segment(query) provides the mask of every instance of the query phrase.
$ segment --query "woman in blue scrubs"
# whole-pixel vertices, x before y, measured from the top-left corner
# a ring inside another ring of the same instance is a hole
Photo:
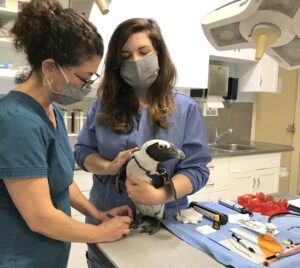
[[[155,204],[168,203],[166,208],[174,206],[172,195],[167,187],[156,188],[140,181],[136,178],[127,178],[126,183],[127,191],[120,194],[115,191],[115,176],[124,162],[132,152],[127,150],[139,147],[146,141],[153,139],[163,139],[173,143],[176,147],[184,151],[186,157],[183,161],[175,160],[167,161],[164,165],[171,176],[182,205],[187,204],[187,195],[196,192],[206,184],[209,173],[207,164],[212,159],[209,153],[204,123],[198,105],[189,97],[173,89],[176,78],[176,72],[169,55],[159,27],[153,19],[136,19],[126,20],[118,26],[112,35],[109,45],[105,65],[105,71],[102,84],[99,93],[99,99],[93,104],[88,113],[87,121],[80,133],[75,148],[75,159],[79,166],[93,173],[93,185],[90,196],[90,200],[98,209],[106,210],[116,206],[127,204],[134,208],[133,202],[148,204]],[[90,260],[90,267],[98,267],[94,260]],[[89,251],[89,259],[93,259],[93,253]],[[87,222],[93,223],[93,219],[88,218]]]
[[[13,90],[0,100],[0,268],[20,267],[37,268],[62,268],[67,266],[71,241],[87,243],[105,242],[117,240],[129,233],[129,225],[131,221],[131,210],[127,205],[103,211],[96,209],[81,193],[72,179],[73,175],[74,161],[62,116],[54,101],[63,105],[81,101],[89,91],[89,87],[98,77],[96,72],[103,54],[103,41],[95,27],[82,16],[69,9],[62,9],[57,0],[33,0],[29,3],[26,3],[19,14],[12,30],[16,47],[24,50],[31,68],[30,74]],[[71,205],[85,215],[95,220],[97,225],[81,223],[71,218],[70,207]],[[106,212],[120,216],[109,219]]]

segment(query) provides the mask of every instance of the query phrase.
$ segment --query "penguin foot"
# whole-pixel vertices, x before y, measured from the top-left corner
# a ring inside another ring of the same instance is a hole
[[[142,222],[143,214],[142,214],[138,212],[135,214],[134,220],[130,226],[130,228],[134,229],[138,229],[140,226]]]
[[[151,220],[153,221],[148,224],[146,224],[141,226],[141,230],[140,233],[149,233],[147,234],[151,235],[155,233],[160,229],[160,225],[161,221],[157,219],[153,219]]]

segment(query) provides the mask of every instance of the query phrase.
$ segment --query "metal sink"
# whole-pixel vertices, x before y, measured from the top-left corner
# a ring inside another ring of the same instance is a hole
[[[220,143],[218,144],[213,144],[209,145],[209,148],[211,148],[223,150],[232,152],[239,151],[245,151],[254,150],[257,148],[248,145],[240,144],[234,144],[224,143]]]

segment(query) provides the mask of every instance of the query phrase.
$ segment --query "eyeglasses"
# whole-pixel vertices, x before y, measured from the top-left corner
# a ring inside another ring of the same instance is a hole
[[[100,78],[100,75],[97,73],[90,73],[91,77],[91,78],[87,80],[88,79],[85,79],[80,75],[78,73],[74,72],[74,75],[82,81],[84,83],[81,85],[81,89],[85,89],[89,87],[92,84],[98,79]]]
[[[74,72],[74,75],[82,81],[84,83],[81,85],[81,89],[86,89],[98,79],[100,78],[100,75],[97,73],[88,73],[91,75],[91,79],[88,79],[88,80],[84,78],[80,75],[78,73]],[[58,62],[55,62],[55,63],[58,67],[62,73],[67,82],[69,82],[69,80],[66,75],[62,69],[62,68]]]

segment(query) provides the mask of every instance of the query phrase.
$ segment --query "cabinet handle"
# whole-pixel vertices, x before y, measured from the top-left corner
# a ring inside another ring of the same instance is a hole
[[[213,169],[214,167],[214,165],[210,166],[208,166],[209,169]]]
[[[252,188],[255,189],[256,181],[254,177],[253,178],[253,184]]]
[[[261,187],[260,186],[260,178],[257,178],[258,182],[257,188]]]
[[[262,76],[260,76],[260,82],[259,84],[261,87],[262,83]]]

